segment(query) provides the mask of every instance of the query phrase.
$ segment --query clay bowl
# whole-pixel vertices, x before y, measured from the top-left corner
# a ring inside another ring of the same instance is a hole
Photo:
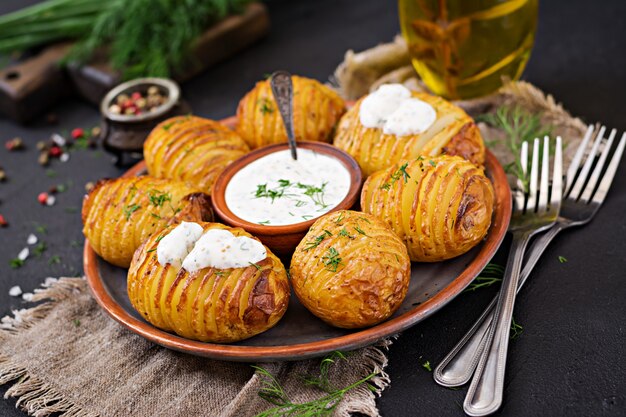
[[[254,150],[227,166],[217,179],[212,188],[212,199],[215,212],[224,223],[234,227],[240,227],[258,238],[275,253],[279,255],[290,255],[303,238],[310,227],[319,217],[293,224],[276,226],[258,224],[249,222],[238,217],[230,210],[225,201],[225,190],[232,177],[241,169],[252,162],[268,154],[288,149],[288,143],[270,145]],[[351,183],[347,196],[335,207],[328,212],[333,212],[338,210],[349,209],[354,205],[358,197],[362,183],[362,174],[358,163],[349,155],[343,151],[327,143],[302,141],[298,143],[298,148],[311,150],[338,159],[350,173]]]

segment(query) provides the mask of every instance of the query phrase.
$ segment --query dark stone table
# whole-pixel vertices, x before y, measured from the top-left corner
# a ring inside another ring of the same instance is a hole
[[[563,233],[544,254],[516,305],[515,318],[523,327],[523,333],[511,343],[507,368],[504,404],[500,416],[626,416],[626,365],[624,343],[626,332],[626,164],[621,165],[607,202],[594,221],[584,229]],[[55,161],[47,171],[36,164],[35,142],[48,138],[51,132],[97,125],[99,116],[95,108],[77,100],[60,103],[55,110],[61,124],[52,128],[42,119],[25,128],[0,119],[0,141],[21,135],[29,150],[12,153],[0,148],[0,165],[6,169],[9,181],[0,185],[0,211],[11,224],[0,231],[0,316],[22,306],[20,299],[8,296],[9,287],[19,284],[24,291],[32,291],[48,276],[77,275],[82,269],[80,214],[74,210],[80,207],[85,182],[119,175],[122,171],[112,166],[108,155],[95,151],[76,151],[65,165]],[[284,0],[269,2],[272,21],[271,34],[260,43],[183,86],[183,94],[198,115],[217,119],[233,114],[240,97],[264,74],[280,68],[325,81],[350,47],[358,51],[391,39],[399,31],[396,2],[376,0],[320,0],[304,2]],[[556,97],[565,107],[588,122],[601,121],[622,131],[626,129],[626,1],[551,0],[542,2],[535,49],[524,77]],[[493,288],[461,295],[439,313],[402,334],[390,348],[388,371],[393,382],[378,402],[383,416],[461,416],[464,390],[449,390],[437,386],[422,365],[426,360],[435,365],[471,325],[493,295]],[[27,236],[36,229],[35,223],[47,226],[47,250],[40,258],[33,257],[21,269],[11,269],[9,263],[25,245]],[[59,195],[55,207],[43,207],[37,203],[37,194],[58,183],[69,184],[69,190]],[[24,415],[15,409],[15,400],[0,401],[0,416]],[[1,14],[28,2],[7,0],[0,5]],[[566,257],[569,262],[559,263],[558,256]]]

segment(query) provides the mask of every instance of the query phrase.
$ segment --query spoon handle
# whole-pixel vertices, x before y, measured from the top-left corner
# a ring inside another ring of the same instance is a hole
[[[291,74],[285,71],[277,71],[272,74],[270,81],[271,88],[285,127],[287,135],[292,158],[297,161],[297,153],[295,137],[293,126],[293,86],[291,76]]]

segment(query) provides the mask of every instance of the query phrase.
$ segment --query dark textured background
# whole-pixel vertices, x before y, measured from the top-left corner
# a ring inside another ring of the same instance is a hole
[[[564,233],[545,253],[516,305],[515,318],[524,328],[523,334],[510,345],[504,404],[500,416],[626,416],[626,363],[624,355],[626,285],[624,248],[626,241],[626,164],[622,164],[606,203],[594,221],[584,229]],[[29,150],[11,154],[0,148],[0,162],[11,179],[0,186],[0,211],[12,224],[0,232],[0,316],[22,306],[19,299],[8,297],[8,288],[17,284],[29,292],[47,276],[73,275],[82,270],[81,249],[74,246],[82,240],[79,213],[66,213],[67,207],[80,207],[84,182],[122,173],[109,163],[109,157],[101,152],[77,151],[67,164],[52,163],[56,178],[49,178],[36,162],[35,142],[47,138],[52,131],[68,130],[76,126],[91,127],[98,123],[98,110],[74,99],[56,107],[61,125],[51,128],[43,120],[25,128],[0,118],[0,142],[17,135],[25,139]],[[279,68],[325,81],[350,47],[358,51],[390,39],[399,31],[396,1],[317,0],[305,2],[269,1],[272,23],[271,35],[256,45],[183,86],[183,94],[198,115],[219,119],[234,113],[239,98],[264,74]],[[601,121],[614,128],[626,129],[624,97],[626,92],[626,1],[550,0],[541,2],[536,46],[524,77],[556,97],[565,107],[588,122]],[[390,349],[388,370],[393,382],[378,402],[383,416],[461,416],[464,390],[448,390],[437,386],[422,365],[426,360],[435,365],[470,326],[494,293],[490,290],[461,295],[441,312],[401,335]],[[23,268],[12,270],[8,263],[25,245],[26,236],[35,230],[33,222],[47,225],[48,233],[42,237],[50,246],[42,258],[31,258]],[[36,200],[37,194],[52,185],[72,181],[69,191],[59,195],[57,206],[41,207]],[[0,416],[19,416],[14,400],[0,401]],[[0,14],[32,1],[1,1]],[[49,265],[51,255],[60,255],[61,264]],[[558,256],[567,257],[568,263],[559,263]]]

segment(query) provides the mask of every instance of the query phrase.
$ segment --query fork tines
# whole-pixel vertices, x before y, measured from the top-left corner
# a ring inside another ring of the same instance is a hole
[[[620,140],[603,177],[602,173],[617,133],[617,129],[612,129],[607,139],[604,137],[607,128],[603,125],[598,129],[589,150],[590,142],[594,132],[594,126],[590,125],[568,169],[566,182],[565,197],[573,201],[579,201],[586,203],[593,201],[601,204],[616,173],[626,142],[626,131],[622,136]],[[602,179],[598,187],[598,181]]]
[[[556,139],[555,153],[552,180],[552,188],[550,196],[549,177],[549,160],[550,138],[545,136],[543,142],[543,147],[541,150],[540,139],[536,138],[533,143],[530,174],[528,176],[528,142],[523,142],[520,154],[520,163],[524,177],[529,176],[528,187],[528,191],[526,188],[523,180],[518,179],[517,188],[515,192],[515,202],[518,210],[524,210],[525,190],[529,193],[525,204],[526,212],[530,211],[540,213],[544,213],[550,210],[558,210],[561,201],[563,184],[562,163],[562,140],[559,135]],[[539,163],[540,153],[542,158],[541,167],[541,174],[539,178]]]

